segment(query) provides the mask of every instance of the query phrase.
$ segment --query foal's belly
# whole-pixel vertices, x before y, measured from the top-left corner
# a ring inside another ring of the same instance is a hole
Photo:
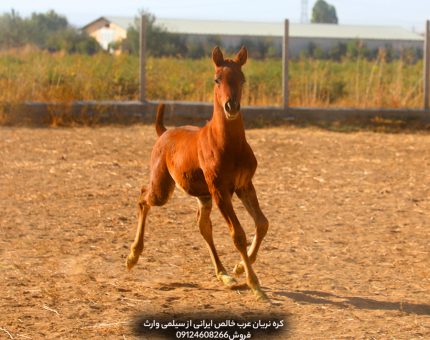
[[[171,174],[176,184],[177,188],[190,195],[198,197],[205,196],[209,196],[210,194],[207,183],[206,182],[202,170],[198,169],[193,171],[184,172],[181,174]],[[236,173],[231,183],[226,183],[226,185],[230,190],[234,191],[241,188],[245,187],[251,181],[252,177],[248,171],[241,171]]]
[[[206,196],[210,195],[209,190],[202,171],[199,167],[196,169],[191,169],[177,173],[171,174],[175,182],[177,187],[181,190],[192,196],[200,197],[202,196]]]
[[[166,156],[166,162],[168,170],[175,183],[178,188],[192,196],[206,196],[210,195],[203,173],[199,165],[197,153],[197,142],[199,129],[197,127],[187,126],[168,130],[165,134],[168,139],[168,143],[165,144]]]

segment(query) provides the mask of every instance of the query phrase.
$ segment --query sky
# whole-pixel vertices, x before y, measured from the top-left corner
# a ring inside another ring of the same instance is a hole
[[[52,9],[68,18],[69,22],[76,26],[81,27],[103,15],[110,16],[126,16],[133,17],[142,9],[150,12],[160,18],[198,19],[225,20],[279,22],[287,18],[292,22],[300,22],[301,12],[301,0],[147,0],[143,1],[135,0],[77,0],[69,1],[47,0],[0,0],[0,13],[8,12],[13,8],[22,16],[27,16],[34,12],[45,12]],[[325,0],[335,6],[340,24],[369,25],[388,25],[401,26],[417,32],[424,32],[425,20],[430,19],[430,0]],[[310,17],[311,9],[317,0],[308,0],[308,12]]]

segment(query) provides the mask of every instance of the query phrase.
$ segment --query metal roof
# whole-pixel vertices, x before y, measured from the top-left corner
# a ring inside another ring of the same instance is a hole
[[[423,41],[425,37],[398,26],[373,26],[345,25],[323,24],[292,24],[290,27],[290,35],[294,37],[304,37],[327,38],[340,38],[349,39],[353,38],[364,39],[389,40],[400,40]]]
[[[350,25],[320,24],[304,24],[290,23],[290,37],[315,38],[356,39],[393,40],[423,41],[424,37],[418,34],[401,27],[395,26],[372,26]],[[233,21],[197,20],[173,19],[167,19],[157,18],[155,22],[171,32],[186,34],[221,35],[252,36],[272,36],[279,37],[283,36],[284,28],[283,22],[255,22]],[[125,29],[134,24],[134,18],[107,16],[101,17],[115,23]]]

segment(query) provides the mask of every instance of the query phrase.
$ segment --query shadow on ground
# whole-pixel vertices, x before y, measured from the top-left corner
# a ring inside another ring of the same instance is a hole
[[[402,302],[396,302],[380,301],[372,299],[359,297],[349,297],[341,296],[330,293],[315,291],[282,292],[274,292],[274,295],[287,297],[299,303],[318,304],[326,304],[336,306],[342,308],[354,307],[359,309],[370,310],[376,310],[397,311],[410,314],[423,315],[430,315],[430,304],[417,304]]]

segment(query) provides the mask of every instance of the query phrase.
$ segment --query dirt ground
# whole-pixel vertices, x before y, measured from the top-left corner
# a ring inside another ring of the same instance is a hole
[[[409,134],[390,134],[367,132],[339,133],[312,128],[276,128],[248,130],[247,137],[260,162],[254,181],[262,208],[270,222],[270,228],[254,268],[273,304],[257,302],[243,284],[231,290],[216,281],[206,246],[195,224],[197,201],[177,190],[167,206],[151,209],[147,225],[144,253],[136,267],[129,273],[125,267],[125,259],[134,236],[136,220],[136,205],[140,186],[148,180],[149,154],[155,138],[153,127],[139,125],[131,127],[74,128],[60,129],[0,128],[0,339],[134,338],[131,323],[136,315],[159,315],[170,317],[227,314],[242,319],[277,314],[285,319],[286,331],[276,334],[275,338],[308,339],[417,339],[430,337],[430,135],[421,133]],[[226,268],[232,269],[239,259],[223,220],[215,206],[212,214],[215,241]],[[253,233],[253,223],[236,198],[234,204],[250,239]]]

